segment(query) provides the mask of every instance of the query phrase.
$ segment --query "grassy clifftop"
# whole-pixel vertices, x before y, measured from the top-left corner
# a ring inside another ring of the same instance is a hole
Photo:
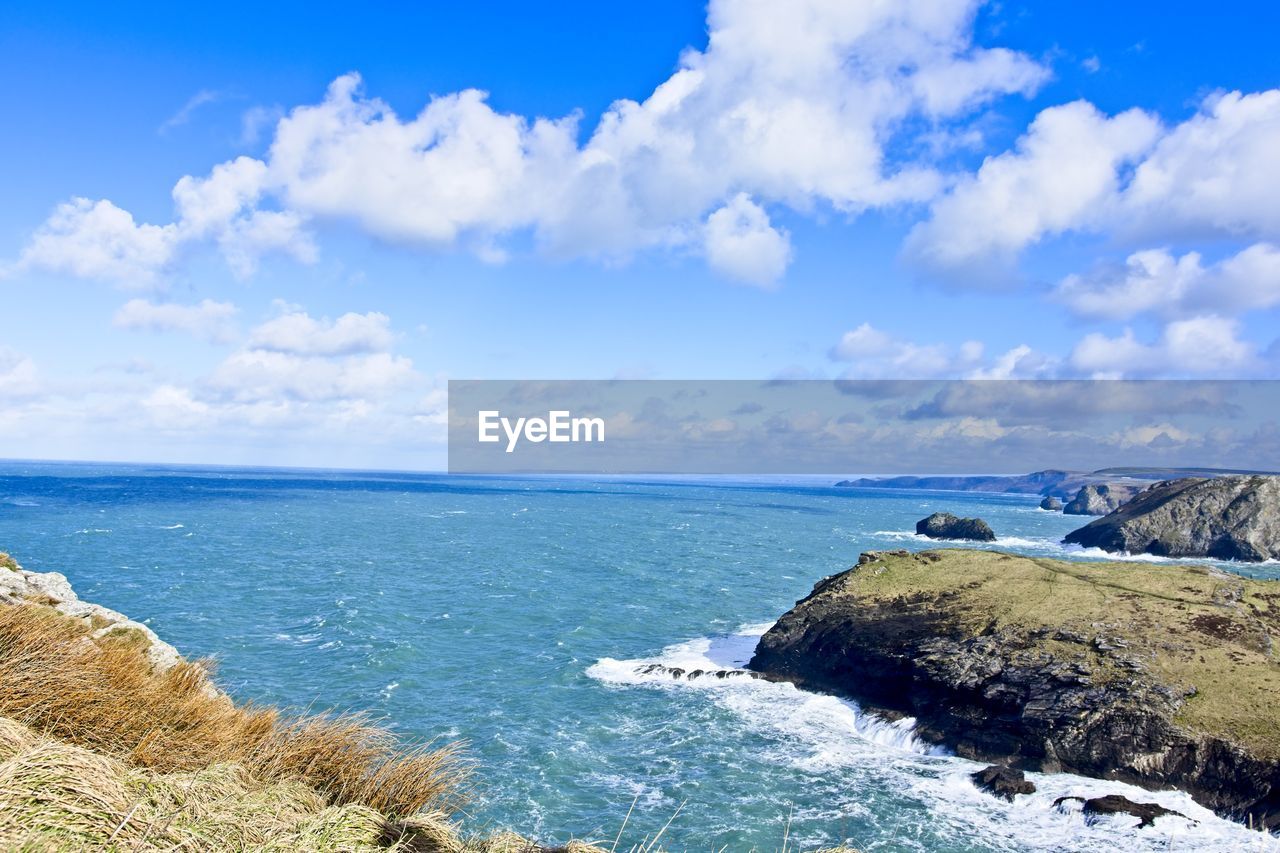
[[[1125,683],[1139,672],[1191,694],[1176,713],[1175,721],[1197,732],[1238,743],[1257,756],[1280,757],[1280,668],[1275,649],[1280,636],[1280,581],[1254,581],[1206,567],[1134,562],[1071,562],[973,550],[939,550],[913,554],[894,552],[877,554],[854,571],[835,577],[825,592],[855,598],[862,604],[931,600],[951,628],[976,637],[1008,629],[1031,639],[1031,648],[1061,661],[1077,660],[1090,671],[1092,684]]]

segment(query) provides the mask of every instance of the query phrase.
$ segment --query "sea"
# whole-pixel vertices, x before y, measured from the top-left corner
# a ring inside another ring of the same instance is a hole
[[[1065,774],[1028,774],[1038,791],[1009,803],[977,791],[968,776],[981,766],[916,737],[911,719],[888,723],[850,701],[749,678],[680,678],[640,672],[652,662],[688,670],[734,668],[748,661],[759,635],[822,578],[850,567],[863,550],[928,547],[913,531],[916,520],[939,509],[987,519],[1007,551],[1077,560],[1101,559],[1104,555],[1060,546],[1062,536],[1087,520],[1039,510],[1036,496],[834,488],[836,478],[753,481],[463,477],[427,474],[62,463],[0,462],[0,547],[33,571],[63,571],[81,596],[144,621],[188,656],[215,658],[219,680],[236,698],[296,708],[367,711],[409,740],[464,743],[475,768],[475,790],[462,818],[470,831],[510,828],[546,842],[588,838],[622,850],[653,841],[670,850],[799,851],[845,842],[862,851],[1280,851],[1278,840],[1216,816],[1177,791],[1156,792]],[[1085,819],[1076,806],[1053,807],[1055,798],[1111,793],[1159,803],[1184,814],[1138,830],[1130,818]],[[1254,577],[1280,577],[1280,565],[1223,565]]]

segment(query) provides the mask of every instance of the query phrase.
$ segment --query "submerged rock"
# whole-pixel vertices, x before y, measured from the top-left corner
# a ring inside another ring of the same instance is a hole
[[[760,674],[751,670],[739,669],[686,669],[679,667],[671,667],[656,663],[639,665],[634,670],[635,674],[646,675],[664,675],[676,680],[691,680],[704,677],[721,679],[738,678],[759,678]]]
[[[1211,479],[1191,478],[1162,482],[1151,487],[1114,512],[1067,535],[1063,542],[1119,553],[1141,553],[1177,557],[1205,557],[1228,560],[1260,561],[1280,558],[1280,476],[1223,476]]]
[[[913,715],[919,737],[948,745],[961,757],[1003,764],[1016,769],[1074,773],[1153,787],[1178,787],[1217,812],[1268,827],[1280,827],[1280,683],[1272,655],[1280,636],[1280,581],[1255,581],[1196,566],[1070,562],[967,549],[951,549],[911,554],[882,554],[821,582],[763,636],[749,665],[769,677],[844,695],[891,716]]]
[[[1040,503],[1040,509],[1050,511],[1061,511],[1063,508],[1063,504],[1057,497],[1051,496],[1047,496]]]
[[[1105,515],[1115,510],[1133,497],[1140,490],[1140,486],[1125,484],[1103,483],[1083,486],[1073,499],[1064,506],[1063,513],[1069,515]]]
[[[995,534],[986,522],[979,518],[960,518],[951,513],[937,512],[916,523],[916,533],[930,538],[992,542],[996,540]]]
[[[1012,802],[1016,794],[1033,794],[1036,790],[1035,784],[1026,779],[1023,771],[1000,765],[991,765],[970,775],[979,789]]]
[[[1112,795],[1086,799],[1078,796],[1067,796],[1058,798],[1053,802],[1056,808],[1069,801],[1079,801],[1083,803],[1082,811],[1088,817],[1111,816],[1119,814],[1126,814],[1139,818],[1138,828],[1153,826],[1156,818],[1169,815],[1190,819],[1181,813],[1153,803],[1137,803],[1121,795]]]

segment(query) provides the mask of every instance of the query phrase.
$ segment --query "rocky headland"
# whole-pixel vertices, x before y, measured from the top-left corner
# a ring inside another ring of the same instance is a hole
[[[1111,513],[1065,536],[1064,542],[1119,553],[1140,553],[1176,557],[1203,557],[1226,560],[1257,561],[1280,558],[1280,476],[1223,476],[1214,479],[1190,478],[1163,482],[1146,489]]]
[[[1104,484],[1117,489],[1141,489],[1155,482],[1184,477],[1213,477],[1237,474],[1272,473],[1208,468],[1159,468],[1128,467],[1101,469],[1089,472],[1057,469],[1048,469],[1023,475],[898,476],[884,477],[867,477],[834,483],[837,488],[908,489],[1023,494],[1049,496],[1068,502],[1076,497],[1082,488]]]
[[[1129,782],[1153,788],[1177,787],[1221,814],[1271,828],[1280,826],[1280,677],[1274,644],[1280,636],[1280,582],[1249,580],[1207,567],[1055,561],[994,552],[958,550],[868,552],[853,569],[822,580],[763,636],[749,667],[766,676],[851,697],[890,716],[914,715],[921,736],[951,746],[959,755],[1020,769],[1074,773]],[[1016,794],[1017,778],[992,773],[988,781]]]

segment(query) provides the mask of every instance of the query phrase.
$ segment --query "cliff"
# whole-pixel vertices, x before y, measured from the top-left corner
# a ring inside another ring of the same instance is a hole
[[[1253,475],[1220,477],[1212,479],[1189,478],[1159,483],[1144,491],[1109,514],[1065,536],[1064,542],[1116,552],[1253,561],[1280,558],[1280,477]]]
[[[1273,648],[1280,633],[1280,581],[1253,581],[1202,567],[1065,562],[968,549],[864,554],[855,568],[823,580],[763,636],[749,667],[771,677],[849,696],[891,715],[915,715],[921,734],[967,757],[1049,772],[1064,771],[1158,787],[1179,787],[1218,812],[1269,827],[1280,826],[1280,673]]]

